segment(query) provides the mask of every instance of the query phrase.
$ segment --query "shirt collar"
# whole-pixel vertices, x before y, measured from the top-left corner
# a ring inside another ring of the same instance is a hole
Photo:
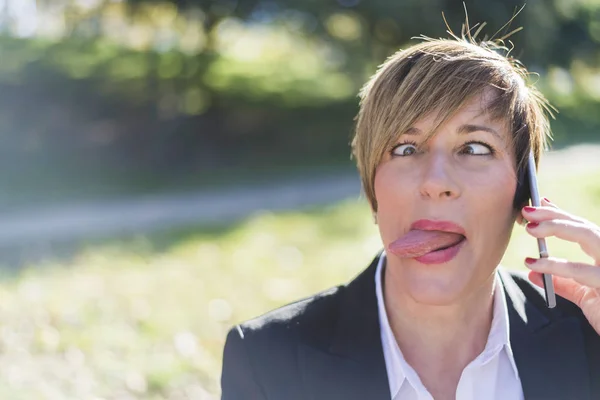
[[[382,276],[385,265],[386,255],[384,250],[380,257],[376,271],[375,278],[376,293],[380,327],[380,333],[391,396],[395,398],[406,378],[415,389],[422,385],[415,372],[406,362],[392,332],[385,307],[382,284]],[[519,376],[510,343],[510,332],[508,310],[503,286],[497,273],[494,284],[494,299],[492,324],[486,345],[481,355],[477,357],[478,364],[484,364],[497,355],[500,351],[505,350],[515,375]]]

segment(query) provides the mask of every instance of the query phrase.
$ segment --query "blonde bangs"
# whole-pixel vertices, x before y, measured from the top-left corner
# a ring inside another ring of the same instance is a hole
[[[491,87],[497,95],[485,107],[484,111],[491,119],[505,122],[512,133],[512,144],[516,158],[516,166],[520,179],[526,163],[530,144],[533,149],[537,164],[541,151],[550,135],[549,123],[545,112],[552,114],[548,103],[536,89],[526,85],[527,71],[515,60],[498,54],[491,43],[476,44],[466,41],[442,39],[432,40],[399,51],[386,60],[360,92],[360,109],[356,119],[356,127],[352,148],[362,180],[363,188],[373,210],[377,209],[374,188],[375,171],[385,153],[390,150],[397,141],[400,135],[422,118],[431,115],[436,116],[433,128],[426,135],[425,141],[435,134],[441,126],[467,103]]]

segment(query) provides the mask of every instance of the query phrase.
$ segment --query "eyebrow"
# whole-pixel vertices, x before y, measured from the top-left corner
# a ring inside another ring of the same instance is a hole
[[[462,135],[471,133],[477,131],[483,131],[488,132],[492,134],[501,139],[500,135],[497,131],[490,127],[483,125],[468,124],[464,124],[458,128],[457,133]],[[422,133],[420,129],[413,127],[409,127],[403,134],[410,135],[418,135]]]

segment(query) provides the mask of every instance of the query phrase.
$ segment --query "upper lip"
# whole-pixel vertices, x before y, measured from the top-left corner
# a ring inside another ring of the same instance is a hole
[[[435,220],[421,219],[412,223],[410,227],[411,230],[415,229],[422,230],[432,230],[450,232],[459,234],[463,236],[466,236],[464,228],[455,222],[442,220]]]

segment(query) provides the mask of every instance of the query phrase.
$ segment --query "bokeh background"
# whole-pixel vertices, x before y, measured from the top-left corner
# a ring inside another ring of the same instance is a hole
[[[442,11],[454,32],[459,32],[466,13],[460,1],[435,0],[0,0],[0,297],[0,399],[217,399],[225,332],[236,323],[322,289],[348,281],[369,263],[381,245],[348,154],[359,88],[385,58],[398,49],[419,41],[415,36],[448,37]],[[512,0],[466,1],[470,23],[487,22],[482,34],[499,37],[523,25],[524,29],[510,37],[513,52],[534,74],[531,78],[560,112],[552,123],[555,140],[541,167],[541,193],[567,209],[600,224],[600,0],[530,1],[507,28],[503,26],[523,4]],[[520,269],[524,257],[536,254],[535,243],[517,226],[503,265]],[[576,245],[550,240],[550,249],[554,255],[586,260]]]

